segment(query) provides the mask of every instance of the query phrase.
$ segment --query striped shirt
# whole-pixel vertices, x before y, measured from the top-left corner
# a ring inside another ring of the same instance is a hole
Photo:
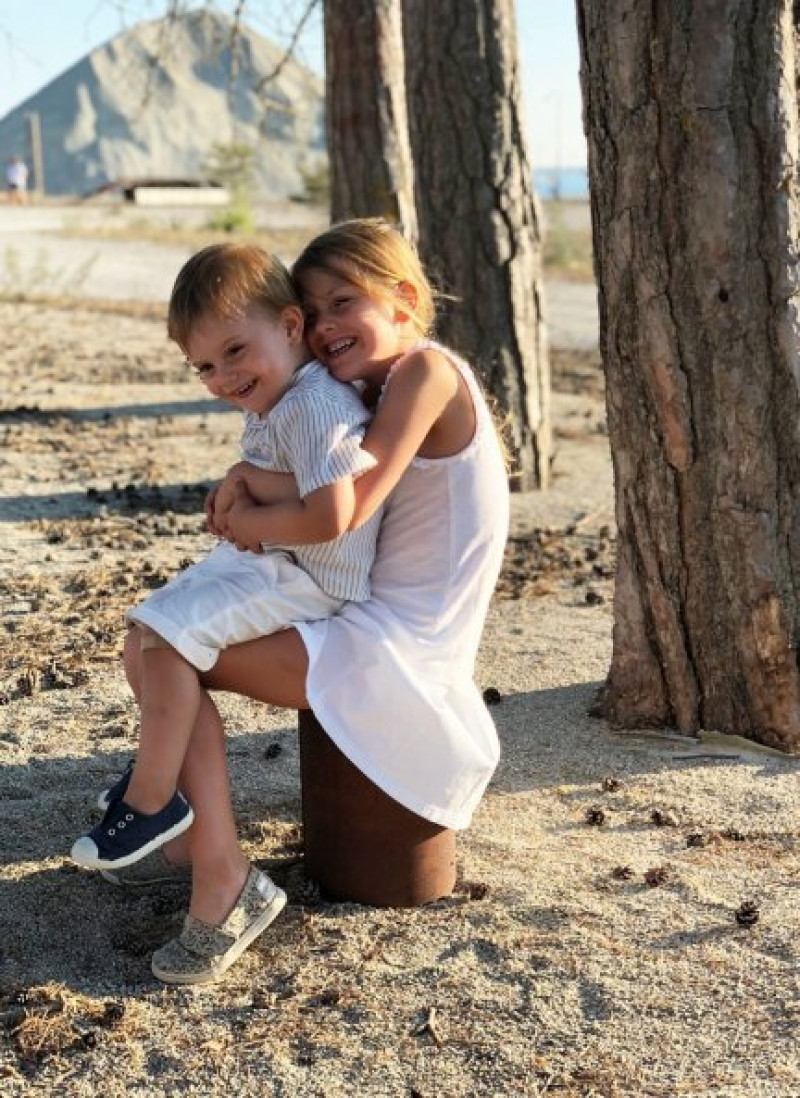
[[[357,477],[375,466],[375,459],[360,447],[370,417],[353,386],[336,381],[318,361],[302,365],[294,374],[287,391],[278,403],[263,416],[246,412],[241,444],[243,460],[265,470],[294,473],[301,499],[317,489],[346,476]],[[277,546],[265,544],[264,549],[279,548],[290,553],[299,565],[332,597],[355,601],[364,601],[370,594],[369,579],[382,512],[380,510],[359,528],[326,542],[312,545]]]

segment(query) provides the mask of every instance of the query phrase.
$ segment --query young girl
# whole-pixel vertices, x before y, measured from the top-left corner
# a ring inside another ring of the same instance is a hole
[[[377,407],[363,444],[377,464],[356,481],[354,527],[387,501],[371,578],[372,596],[362,604],[348,603],[334,617],[227,649],[203,679],[206,688],[231,691],[292,708],[312,707],[331,738],[374,783],[414,812],[443,826],[466,828],[499,758],[496,731],[471,676],[482,627],[501,563],[508,522],[508,493],[503,457],[489,412],[471,371],[458,356],[426,338],[435,313],[431,289],[410,246],[383,221],[368,219],[338,225],[306,247],[292,270],[305,305],[308,346],[338,379],[364,383],[364,398]],[[215,979],[242,950],[238,943],[248,926],[228,925],[250,867],[236,839],[225,765],[223,728],[217,710],[206,693],[194,730],[180,781],[197,813],[192,829],[166,849],[173,862],[192,862],[193,886],[190,912],[181,935],[154,954],[153,973],[165,982],[192,983]],[[138,649],[130,645],[126,669],[135,691],[142,677]],[[236,487],[240,507],[259,506],[240,483]]]

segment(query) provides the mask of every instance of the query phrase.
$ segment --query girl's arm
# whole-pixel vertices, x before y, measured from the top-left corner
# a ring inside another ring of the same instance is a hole
[[[295,545],[318,543],[334,539],[346,531],[352,521],[354,510],[354,483],[352,477],[346,476],[311,492],[302,499],[297,498],[265,504],[260,503],[251,495],[244,477],[235,481],[233,501],[223,521],[223,535],[234,542],[238,548],[256,551],[264,544]]]
[[[351,529],[358,527],[371,517],[397,484],[433,428],[439,423],[459,392],[459,375],[443,354],[432,350],[424,350],[408,356],[393,373],[384,398],[367,430],[362,447],[374,456],[377,462],[376,467],[362,474],[355,482],[355,503]],[[462,437],[449,446],[447,438],[440,440],[451,453],[463,447],[474,432],[474,423],[469,423],[466,440]]]
[[[350,529],[358,528],[371,517],[392,491],[431,432],[440,422],[459,394],[459,374],[440,352],[426,350],[409,355],[393,373],[386,395],[366,433],[361,447],[375,457],[377,466],[355,478],[345,478],[309,494],[304,500],[290,499],[260,507],[246,485],[240,481],[227,536],[241,548],[257,548],[263,541],[286,545],[314,543],[329,540]],[[456,433],[452,439],[444,436],[438,440],[446,452],[456,452],[466,444],[474,430],[471,400],[467,397],[470,415],[456,416]]]

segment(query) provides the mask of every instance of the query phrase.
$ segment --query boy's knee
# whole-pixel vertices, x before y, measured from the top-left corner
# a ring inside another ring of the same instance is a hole
[[[134,621],[130,626],[138,636],[140,652],[142,652],[152,649],[169,649],[173,647],[162,637],[148,626]]]

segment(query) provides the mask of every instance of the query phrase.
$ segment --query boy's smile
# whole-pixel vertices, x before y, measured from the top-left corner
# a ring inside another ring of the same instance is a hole
[[[201,317],[193,326],[187,346],[187,356],[195,371],[211,394],[246,411],[262,415],[274,407],[284,394],[295,371],[307,358],[302,337],[302,317],[299,309],[287,308],[278,316],[272,316],[260,309],[252,309],[237,317],[227,318],[210,315]]]

